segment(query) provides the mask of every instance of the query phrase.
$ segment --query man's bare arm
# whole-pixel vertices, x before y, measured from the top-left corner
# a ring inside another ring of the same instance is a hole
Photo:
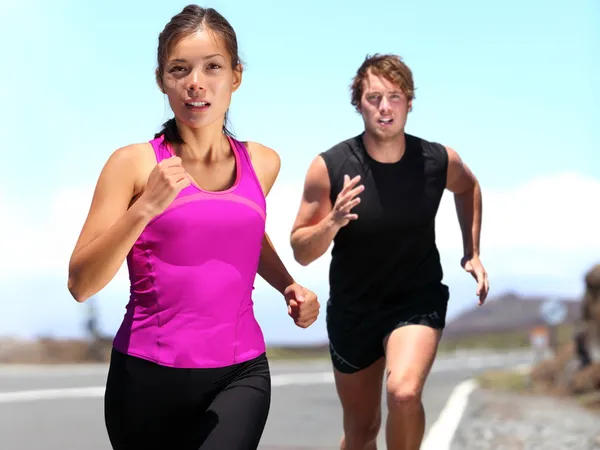
[[[455,202],[457,214],[462,234],[464,254],[461,263],[464,269],[474,277],[477,282],[476,294],[479,298],[479,304],[482,305],[486,300],[489,290],[489,281],[487,273],[480,259],[480,237],[482,218],[482,198],[480,185],[475,176],[453,149],[447,148],[448,156],[447,189],[454,193]]]
[[[355,220],[359,217],[349,211],[361,201],[357,195],[363,190],[363,186],[355,186],[360,180],[359,176],[351,180],[346,175],[343,189],[338,196],[333,206],[330,199],[330,184],[329,175],[323,158],[319,155],[314,159],[309,168],[306,176],[301,204],[291,233],[291,243],[296,261],[305,266],[322,256],[328,249],[338,231],[351,220]]]
[[[316,260],[326,252],[339,229],[330,216],[332,205],[329,197],[330,191],[330,182],[324,160],[321,156],[317,156],[312,162],[307,172],[303,193],[299,209],[291,234],[291,244],[296,261],[305,266]]]
[[[456,152],[451,148],[447,147],[448,156],[447,189],[454,193],[454,197],[457,214],[462,234],[464,256],[480,256],[480,238],[482,219],[482,196],[480,186],[478,180]]]

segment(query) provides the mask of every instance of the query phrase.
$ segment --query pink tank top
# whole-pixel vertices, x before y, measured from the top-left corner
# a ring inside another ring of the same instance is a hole
[[[221,367],[249,360],[263,353],[265,349],[263,334],[254,316],[252,294],[265,229],[266,201],[245,146],[235,139],[228,138],[236,159],[236,178],[233,186],[225,191],[208,192],[193,184],[184,189],[164,212],[152,219],[135,243],[127,257],[130,282],[130,298],[124,318],[112,344],[116,350],[167,366],[185,368],[206,368]],[[158,162],[173,155],[172,150],[161,137],[150,141]]]

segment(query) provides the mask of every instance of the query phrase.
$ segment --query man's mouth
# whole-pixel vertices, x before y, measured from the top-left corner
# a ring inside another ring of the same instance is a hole
[[[391,118],[383,118],[378,120],[378,123],[384,125],[391,125],[389,124],[393,123],[393,119]]]

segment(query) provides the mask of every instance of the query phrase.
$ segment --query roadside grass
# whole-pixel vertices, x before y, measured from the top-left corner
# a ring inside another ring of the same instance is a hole
[[[320,360],[329,358],[328,346],[320,345],[318,346],[297,347],[271,346],[267,347],[267,357],[271,360],[313,360],[315,359]]]
[[[518,331],[497,332],[482,334],[467,335],[454,338],[448,338],[442,337],[439,347],[439,353],[451,353],[460,350],[506,350],[521,349],[530,347],[529,330],[516,330]],[[559,346],[571,340],[573,333],[573,326],[570,324],[565,324],[557,328],[557,343]]]
[[[461,350],[491,350],[504,351],[525,349],[530,346],[528,330],[521,331],[512,331],[460,336],[453,338],[448,338],[442,337],[438,350],[438,354],[448,355]],[[267,352],[267,356],[271,359],[282,360],[301,359],[299,360],[329,358],[328,348],[327,343],[323,345],[307,346],[281,346],[273,345],[268,347]],[[558,345],[562,345],[570,340],[572,335],[572,326],[568,325],[564,325],[557,329],[557,341]]]
[[[574,398],[580,405],[589,410],[596,412],[600,412],[600,391],[596,391],[574,396]]]
[[[477,383],[481,388],[485,389],[523,393],[531,392],[529,388],[529,377],[528,373],[514,370],[490,370],[479,374],[476,378]]]

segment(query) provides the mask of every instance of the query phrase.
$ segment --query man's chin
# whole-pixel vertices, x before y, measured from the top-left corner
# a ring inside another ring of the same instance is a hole
[[[395,128],[374,127],[370,127],[365,131],[369,134],[378,140],[384,141],[396,139],[402,135],[403,131],[404,130]]]

